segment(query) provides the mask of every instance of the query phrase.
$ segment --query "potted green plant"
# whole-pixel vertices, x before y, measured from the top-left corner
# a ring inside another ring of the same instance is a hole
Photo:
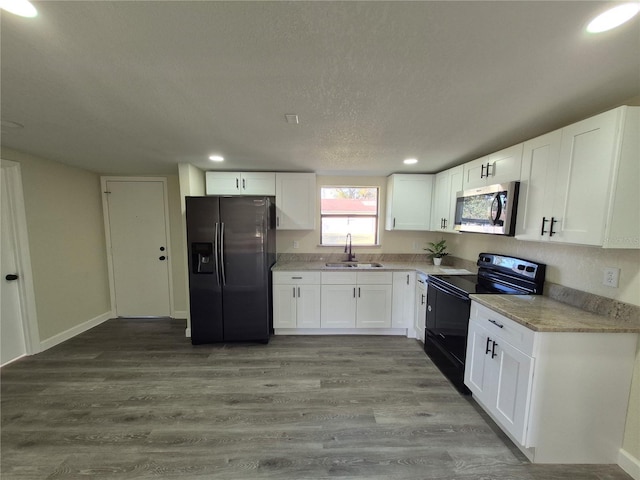
[[[425,249],[429,252],[429,257],[433,259],[434,265],[439,266],[443,257],[444,257],[450,254],[446,250],[447,248],[446,241],[444,239],[438,242],[429,242],[429,248]]]

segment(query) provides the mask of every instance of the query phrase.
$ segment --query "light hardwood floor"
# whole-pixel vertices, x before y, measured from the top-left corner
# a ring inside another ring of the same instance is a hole
[[[631,479],[616,465],[549,466],[529,464],[467,397],[460,396],[428,359],[416,341],[400,337],[345,336],[273,337],[269,344],[236,344],[193,346],[184,336],[184,322],[172,320],[136,320],[114,319],[41,354],[19,360],[1,370],[1,479],[133,479],[334,479],[561,480],[627,480]]]

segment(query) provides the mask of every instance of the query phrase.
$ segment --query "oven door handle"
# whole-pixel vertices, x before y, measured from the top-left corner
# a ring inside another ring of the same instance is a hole
[[[429,283],[429,286],[433,287],[434,289],[446,294],[453,296],[459,299],[467,302],[470,301],[469,297],[462,294],[452,289],[448,288],[441,284]]]

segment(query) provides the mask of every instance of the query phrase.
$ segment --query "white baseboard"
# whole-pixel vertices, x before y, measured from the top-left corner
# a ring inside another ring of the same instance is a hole
[[[618,459],[618,465],[635,480],[640,480],[640,459],[636,458],[629,453],[623,449],[620,449]]]
[[[185,311],[179,311],[175,310],[177,311],[173,311],[171,317],[174,319],[186,319],[187,317],[187,312]]]
[[[273,331],[275,335],[384,335],[407,336],[407,329],[384,328],[376,329],[378,328],[277,328]]]
[[[0,368],[4,367],[18,360],[27,356],[26,354],[23,354],[13,359],[8,361],[0,366]]]
[[[191,330],[190,328],[186,328],[185,331],[185,337],[190,338],[191,336]]]
[[[53,347],[82,333],[114,317],[113,312],[109,311],[104,313],[85,322],[69,329],[45,340],[40,342],[40,351],[43,351]]]

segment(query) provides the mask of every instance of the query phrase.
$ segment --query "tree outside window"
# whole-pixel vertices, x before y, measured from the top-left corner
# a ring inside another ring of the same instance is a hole
[[[352,245],[365,246],[378,245],[378,188],[374,187],[321,187],[321,245],[344,245],[347,233],[352,235]]]

